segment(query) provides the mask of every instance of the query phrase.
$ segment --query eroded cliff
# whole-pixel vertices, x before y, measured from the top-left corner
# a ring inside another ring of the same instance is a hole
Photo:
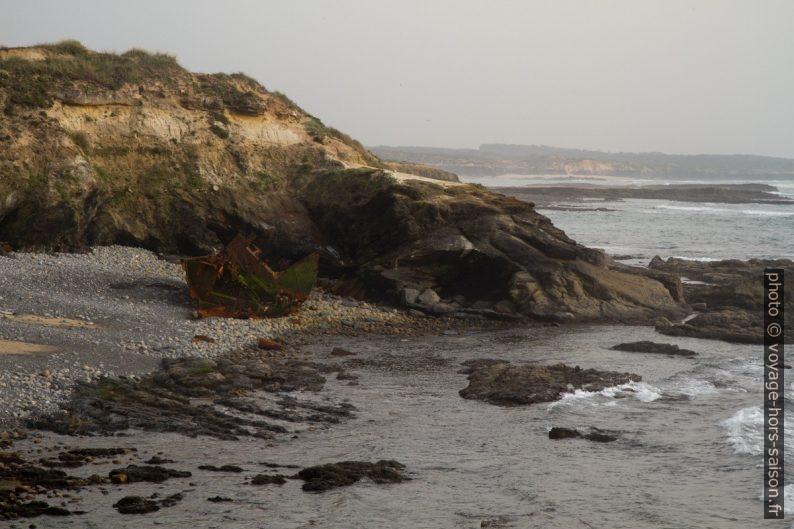
[[[167,253],[197,254],[215,250],[239,232],[254,234],[273,262],[292,260],[314,250],[321,254],[321,273],[337,286],[367,297],[385,297],[437,313],[466,311],[561,320],[648,320],[659,314],[674,315],[683,311],[675,287],[637,273],[613,270],[602,253],[576,244],[531,205],[475,186],[397,172],[386,166],[354,140],[307,114],[284,95],[269,91],[244,74],[193,74],[180,67],[172,57],[134,50],[120,55],[93,52],[74,42],[30,48],[0,50],[0,239],[17,248],[69,250],[114,243],[136,245]]]

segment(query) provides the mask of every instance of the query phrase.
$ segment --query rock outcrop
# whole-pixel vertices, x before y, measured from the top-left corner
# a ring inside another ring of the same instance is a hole
[[[162,252],[196,255],[213,253],[238,233],[253,234],[272,265],[279,266],[315,251],[320,255],[320,274],[331,288],[399,302],[417,291],[418,308],[433,313],[472,312],[500,317],[531,317],[563,322],[578,320],[650,321],[660,315],[674,317],[684,313],[675,286],[641,271],[615,269],[602,252],[580,246],[534,209],[533,204],[487,191],[482,187],[392,171],[356,141],[307,114],[282,94],[269,91],[243,74],[193,74],[180,67],[173,58],[135,50],[119,55],[92,52],[71,41],[55,45],[4,50],[0,56],[0,240],[19,248],[71,250],[112,243],[136,245]]]
[[[137,380],[107,378],[79,385],[61,411],[51,416],[31,421],[31,427],[72,435],[95,434],[110,434],[131,428],[162,432],[176,432],[191,436],[204,435],[231,441],[245,435],[271,439],[276,434],[287,433],[287,428],[264,419],[272,419],[294,423],[334,423],[352,415],[353,406],[344,402],[338,406],[300,402],[287,393],[297,390],[320,391],[326,379],[317,371],[324,366],[295,361],[253,361],[238,364],[224,359],[214,360],[186,357],[178,359],[164,359],[159,369]],[[243,398],[255,391],[265,391],[283,395],[273,406],[262,407],[253,400]],[[139,467],[150,470],[160,467]]]
[[[486,360],[479,363],[469,363],[470,373],[468,377],[469,385],[459,392],[463,398],[482,400],[493,404],[510,405],[523,405],[557,400],[565,393],[578,389],[589,391],[597,391],[634,381],[641,381],[641,376],[630,373],[623,373],[590,369],[582,369],[578,366],[573,367],[562,364],[547,365],[533,364],[511,364],[507,362],[496,362]]]
[[[393,460],[381,460],[374,463],[362,461],[345,461],[304,468],[295,476],[305,481],[302,487],[303,491],[321,492],[340,487],[351,485],[365,478],[379,484],[388,483],[398,483],[411,479],[403,473],[405,465]]]
[[[597,428],[592,428],[588,431],[583,432],[577,429],[564,427],[552,427],[548,434],[549,438],[553,440],[582,438],[596,442],[612,442],[617,440],[617,436],[614,433],[606,432]]]
[[[794,278],[794,262],[785,259],[775,260],[728,260],[705,262],[676,258],[662,259],[656,256],[648,265],[652,271],[676,275],[684,280],[683,284],[685,299],[700,313],[683,323],[674,324],[664,322],[656,327],[662,334],[715,339],[738,343],[763,344],[763,273],[766,268],[783,269],[786,276]],[[785,314],[785,343],[794,343],[794,315],[789,310]],[[794,291],[787,289],[785,301],[787,306],[794,300]]]
[[[692,357],[698,354],[694,351],[687,349],[683,349],[676,345],[672,344],[665,344],[648,341],[637,341],[639,342],[622,343],[614,346],[610,349],[631,352],[658,354],[664,354],[670,356],[677,356]]]

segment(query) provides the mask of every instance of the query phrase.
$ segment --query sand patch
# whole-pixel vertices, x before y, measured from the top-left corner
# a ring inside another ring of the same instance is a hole
[[[35,353],[45,353],[57,351],[57,348],[46,345],[15,341],[4,340],[0,340],[0,355],[27,355]]]
[[[96,328],[96,323],[81,320],[66,318],[49,317],[32,314],[11,314],[0,311],[0,319],[29,324],[56,327],[89,328]]]

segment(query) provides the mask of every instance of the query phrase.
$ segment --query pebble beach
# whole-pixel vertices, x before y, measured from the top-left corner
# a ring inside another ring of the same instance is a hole
[[[284,318],[260,319],[194,318],[195,303],[189,298],[180,264],[139,248],[110,246],[95,248],[83,254],[14,253],[0,259],[0,334],[3,339],[0,355],[0,428],[16,427],[28,417],[53,412],[69,395],[75,383],[103,377],[134,377],[155,368],[161,359],[188,356],[208,358],[256,351],[260,337],[275,341],[284,346],[284,351],[266,352],[260,350],[257,354],[297,354],[301,344],[321,340],[327,335],[452,333],[463,322],[455,318],[429,318],[416,311],[407,311],[329,294],[317,288],[297,313]]]

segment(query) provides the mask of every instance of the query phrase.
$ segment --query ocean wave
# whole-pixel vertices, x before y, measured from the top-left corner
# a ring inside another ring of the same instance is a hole
[[[692,397],[699,395],[714,393],[718,391],[715,385],[709,381],[693,378],[688,378],[676,381],[668,388],[672,392],[680,393]]]
[[[563,394],[559,400],[549,403],[548,409],[552,409],[560,405],[575,405],[580,404],[597,405],[601,404],[608,405],[614,405],[615,401],[614,399],[617,395],[628,396],[632,396],[638,400],[644,402],[651,402],[657,399],[661,396],[659,389],[646,383],[632,381],[625,384],[609,387],[599,391],[588,391],[577,389],[572,392]]]
[[[706,212],[713,213],[717,213],[730,212],[731,210],[723,208],[719,208],[704,206],[685,206],[663,205],[659,205],[654,207],[657,209],[662,209],[678,211]]]
[[[726,430],[727,438],[727,442],[737,454],[745,454],[758,455],[762,453],[763,449],[763,437],[762,433],[763,419],[763,413],[761,407],[750,407],[739,410],[731,417],[721,422],[720,426]]]
[[[757,216],[780,217],[790,217],[794,216],[794,212],[771,211],[763,210],[742,210],[742,214]]]
[[[763,426],[764,420],[762,407],[747,407],[739,410],[731,417],[721,422],[720,426],[726,431],[726,441],[733,449],[735,453],[740,454],[759,455],[763,453]],[[794,435],[794,427],[789,427],[787,422],[785,436],[787,441]],[[787,442],[785,448],[789,450],[793,447]]]
[[[723,260],[723,258],[703,257],[680,256],[673,256],[673,258],[678,259],[694,261],[709,262],[713,262]]]

